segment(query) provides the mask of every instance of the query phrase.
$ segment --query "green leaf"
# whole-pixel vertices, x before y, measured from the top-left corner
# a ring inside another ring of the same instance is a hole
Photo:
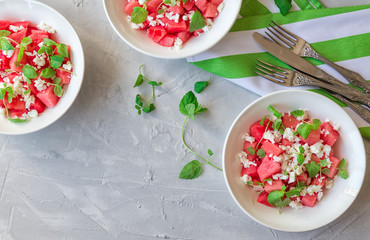
[[[287,198],[283,200],[281,206],[279,207],[284,207],[288,206],[291,201],[289,198]]]
[[[53,55],[55,56],[51,56],[50,59],[50,66],[55,69],[57,69],[62,66],[62,65],[64,61],[64,57],[63,57],[59,55]]]
[[[137,105],[139,105],[141,108],[143,106],[143,102],[142,102],[140,94],[137,94],[136,97],[135,101]]]
[[[328,163],[327,159],[324,159],[320,161],[319,164],[321,167],[325,167],[329,164]]]
[[[301,154],[300,153],[297,157],[297,161],[299,165],[302,165],[305,159],[303,155]]]
[[[57,52],[63,57],[69,58],[67,57],[69,57],[69,53],[67,45],[66,45],[62,43],[61,43],[57,45]]]
[[[31,80],[27,77],[26,78],[27,84],[30,85],[31,84]]]
[[[145,113],[153,112],[151,111],[155,110],[155,108],[154,104],[150,103],[152,104],[148,105],[150,106],[142,109]]]
[[[24,37],[21,41],[21,45],[26,46],[32,43],[32,39],[28,37]]]
[[[253,181],[247,181],[247,183],[246,184],[250,186],[253,186]]]
[[[12,119],[14,118],[9,118],[9,121],[15,123],[23,123],[29,120],[26,119],[22,120],[23,119],[16,118]]]
[[[139,74],[137,78],[133,87],[135,88],[136,87],[140,86],[144,81],[143,75],[141,74]]]
[[[268,194],[268,198],[267,199],[270,204],[274,205],[280,200],[281,202],[281,199],[284,195],[284,191],[273,191]]]
[[[50,39],[46,38],[44,38],[43,45],[47,46],[48,47],[55,46],[58,44],[56,42]]]
[[[210,157],[214,154],[211,149],[208,149],[208,154]]]
[[[161,86],[162,84],[162,82],[150,81],[148,81],[148,84],[154,86]]]
[[[190,91],[184,95],[180,102],[179,106],[179,110],[183,115],[187,116],[189,115],[187,110],[186,107],[189,104],[194,104],[194,105],[197,110],[198,106],[198,102],[196,97],[192,91]]]
[[[133,10],[131,17],[131,22],[136,23],[134,24],[139,24],[145,22],[147,18],[148,12],[144,7],[134,7]]]
[[[263,158],[265,157],[265,153],[264,148],[263,150],[262,148],[257,151],[257,156]]]
[[[199,177],[202,172],[201,163],[195,159],[184,166],[180,173],[179,178],[182,179],[194,179],[198,177]]]
[[[312,128],[312,130],[316,130],[319,129],[320,125],[321,125],[321,121],[318,119],[313,119]]]
[[[202,29],[205,25],[205,21],[202,15],[198,9],[193,15],[190,22],[190,32],[193,32],[199,29]]]
[[[320,167],[316,162],[312,161],[304,166],[306,167],[306,168],[309,174],[309,178],[310,176],[311,178],[316,176],[319,172],[320,171]]]
[[[22,71],[24,76],[30,79],[33,79],[37,77],[37,73],[35,68],[30,65],[29,66],[28,64],[23,66]]]
[[[5,91],[8,92],[8,102],[11,103],[13,99],[13,91],[12,87],[9,86],[5,88]]]
[[[188,114],[189,117],[190,115],[191,120],[194,120],[195,110],[195,105],[191,103],[189,105],[188,103],[185,107]]]
[[[267,116],[270,116],[268,115],[265,116],[261,119],[259,124],[262,126],[264,126],[264,123]]]
[[[54,71],[54,70],[50,68],[46,68],[41,71],[41,76],[45,78],[52,78],[56,75],[56,71]]]
[[[299,150],[302,155],[305,151],[303,147],[301,146],[299,146]]]
[[[279,131],[280,127],[282,123],[282,121],[280,118],[278,119],[277,120],[273,122],[272,127],[275,131]]]
[[[300,196],[301,188],[297,188],[297,187],[287,192],[286,193],[286,197],[289,198],[293,197],[294,196],[298,196],[296,197]]]
[[[295,117],[302,117],[304,115],[304,111],[302,110],[294,110],[296,111],[291,111],[293,112],[289,113]]]
[[[274,116],[278,118],[281,118],[282,116],[279,112],[270,105],[268,105],[267,109],[272,113],[273,113]]]
[[[5,98],[5,94],[6,92],[4,88],[1,88],[0,91],[0,100],[3,100]]]
[[[340,169],[339,172],[339,176],[344,179],[348,179],[349,176],[347,171],[344,169]]]
[[[264,180],[262,181],[264,182],[272,181],[272,178],[268,178]]]
[[[302,136],[303,139],[307,139],[307,138],[309,135],[311,131],[311,127],[312,128],[310,124],[302,124],[298,126],[297,132],[298,132],[300,136]]]
[[[195,83],[194,87],[194,91],[199,94],[200,93],[209,85],[209,81],[199,81]]]
[[[54,88],[54,94],[59,97],[61,97],[63,94],[63,90],[61,86],[59,85],[55,85]]]
[[[326,175],[330,175],[330,169],[326,168],[325,168],[321,170],[322,173]]]
[[[284,16],[288,13],[292,6],[291,2],[293,1],[291,0],[275,0],[275,2],[276,6],[280,9],[280,13]]]
[[[29,89],[25,91],[24,94],[26,95],[30,93],[32,91]]]
[[[53,54],[53,49],[51,47],[47,46],[46,48],[45,46],[45,53],[50,56]]]
[[[61,78],[57,77],[56,76],[53,80],[53,83],[57,85],[60,85],[61,81]]]
[[[337,167],[337,168],[342,169],[344,168],[346,164],[346,161],[343,157],[340,162]]]
[[[184,4],[188,2],[188,0],[182,0],[182,1]]]
[[[6,30],[0,30],[0,38],[7,37],[11,34],[11,32]]]
[[[253,147],[248,147],[247,149],[250,154],[253,155],[255,154],[255,151]]]
[[[207,108],[202,108],[200,104],[197,109],[199,108],[199,110],[197,110],[196,109],[195,114],[204,112],[208,110]]]
[[[8,51],[9,50],[14,50],[14,48],[11,43],[10,43],[8,39],[4,38],[1,38],[0,41],[0,50]]]
[[[306,186],[305,181],[301,181],[297,183],[296,187],[303,188]]]
[[[160,9],[156,12],[158,12],[158,15],[160,15],[164,13],[164,9]]]
[[[39,56],[40,55],[44,53],[45,51],[45,46],[42,46],[38,51]]]
[[[18,55],[16,61],[18,63],[22,60],[24,53],[24,51],[26,47],[25,47],[21,45]]]

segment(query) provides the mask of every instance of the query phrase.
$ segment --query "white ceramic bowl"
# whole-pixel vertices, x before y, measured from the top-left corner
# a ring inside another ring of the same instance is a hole
[[[72,50],[71,57],[74,67],[74,72],[77,76],[73,76],[63,95],[55,107],[46,109],[38,118],[35,118],[25,123],[17,124],[4,119],[0,119],[0,133],[12,135],[30,133],[39,130],[48,126],[61,117],[70,107],[76,98],[78,94],[82,84],[84,73],[84,56],[81,43],[77,34],[69,22],[59,13],[50,7],[40,2],[28,0],[2,0],[0,3],[0,19],[13,21],[26,20],[30,21],[34,24],[38,24],[44,22],[55,28],[57,32],[55,35],[58,41],[70,45]]]
[[[242,210],[254,220],[268,227],[283,231],[296,232],[312,230],[323,226],[333,221],[340,216],[348,209],[355,199],[359,192],[363,182],[366,166],[366,157],[363,141],[358,129],[352,120],[342,108],[334,102],[325,97],[315,93],[307,91],[293,90],[274,92],[261,98],[252,103],[241,112],[232,125],[225,140],[223,159],[224,176],[229,190],[233,198]],[[240,162],[236,157],[243,147],[242,135],[249,131],[249,126],[253,123],[269,113],[267,109],[267,105],[273,105],[279,112],[286,112],[299,109],[309,109],[309,118],[318,118],[324,121],[328,119],[341,125],[340,136],[334,146],[335,150],[335,155],[339,158],[343,157],[347,160],[349,177],[346,181],[340,178],[336,179],[334,187],[330,190],[325,191],[322,200],[316,204],[314,208],[305,207],[297,210],[290,208],[284,208],[281,215],[278,214],[277,209],[268,207],[256,202],[257,194],[253,192],[252,188],[245,185],[240,179],[241,166]]]
[[[243,0],[224,0],[225,6],[223,10],[216,19],[211,30],[195,38],[191,38],[184,46],[181,50],[170,49],[170,48],[161,46],[151,40],[147,35],[146,31],[135,30],[131,28],[131,24],[127,20],[127,14],[124,12],[125,0],[103,0],[104,8],[110,23],[118,35],[129,45],[135,49],[145,54],[155,57],[166,59],[178,59],[193,56],[209,49],[222,39],[229,31],[234,23],[239,13],[242,1]]]

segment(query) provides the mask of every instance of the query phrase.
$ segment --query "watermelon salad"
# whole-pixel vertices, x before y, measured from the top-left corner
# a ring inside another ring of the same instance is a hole
[[[196,37],[203,33],[211,30],[214,21],[224,8],[223,0],[123,0],[126,4],[124,9],[128,16],[128,21],[130,22],[133,29],[147,31],[149,38],[159,45],[172,48],[173,47],[178,50],[192,37]]]
[[[335,143],[340,135],[338,125],[327,120],[323,123],[318,119],[309,119],[307,110],[296,110],[289,113],[280,113],[269,104],[268,108],[272,115],[268,115],[251,125],[248,132],[243,136],[244,142],[243,150],[237,155],[242,165],[241,179],[245,184],[252,187],[258,194],[257,202],[270,207],[276,207],[280,209],[287,206],[297,209],[304,206],[313,207],[321,200],[326,190],[333,188],[334,180],[338,175],[345,179],[349,178],[345,167],[346,163],[344,159],[340,160],[334,155],[333,150]]]
[[[43,22],[34,27],[29,21],[13,22],[4,20],[0,20],[0,117],[8,119],[13,122],[22,122],[38,116],[47,108],[55,107],[63,93],[63,88],[70,83],[73,66],[70,57],[70,47],[62,43],[58,43],[53,36],[55,29]]]

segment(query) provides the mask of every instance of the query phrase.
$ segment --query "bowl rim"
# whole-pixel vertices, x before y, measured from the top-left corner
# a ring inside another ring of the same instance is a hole
[[[361,155],[364,156],[364,167],[362,170],[361,186],[359,188],[351,203],[338,215],[331,219],[323,225],[309,228],[303,230],[299,230],[280,228],[276,226],[271,226],[259,220],[253,216],[245,209],[243,207],[236,198],[231,188],[226,171],[225,172],[226,162],[226,150],[231,132],[237,123],[240,119],[250,108],[266,98],[273,97],[273,96],[292,92],[309,94],[315,97],[318,97],[329,100],[328,98],[317,93],[305,90],[291,90],[282,90],[273,92],[262,96],[246,106],[237,116],[231,125],[229,129],[225,138],[224,147],[223,145],[222,163],[224,179],[228,190],[232,198],[242,211],[255,221],[266,227],[277,230],[287,232],[305,232],[320,228],[329,224],[337,219],[345,213],[352,205],[355,201],[363,186],[363,182],[365,177],[366,169],[366,152],[364,142],[359,130],[351,117],[349,117],[353,123],[356,127],[355,133],[359,138],[361,142]],[[348,115],[345,111],[341,108],[344,114]]]
[[[106,15],[111,26],[119,37],[127,44],[134,49],[146,55],[157,58],[164,59],[182,59],[194,56],[206,51],[213,47],[218,43],[227,35],[234,24],[229,25],[230,26],[225,29],[226,31],[221,35],[220,35],[219,39],[211,44],[207,45],[207,47],[197,50],[199,51],[190,52],[189,54],[185,54],[181,56],[163,55],[156,54],[149,52],[145,51],[138,47],[128,40],[119,32],[110,15],[107,8],[108,1],[113,1],[111,0],[102,0],[103,2],[104,11]],[[232,4],[238,4],[237,8],[239,13],[241,8],[242,2],[242,0],[237,0],[238,2]],[[232,18],[233,22],[234,23],[238,17],[238,14]]]
[[[31,3],[37,5],[39,5],[47,9],[51,12],[58,16],[65,21],[65,24],[69,26],[73,31],[77,38],[76,37],[76,42],[77,42],[79,46],[79,50],[81,51],[81,70],[82,68],[81,76],[77,78],[81,79],[79,82],[78,89],[75,94],[71,99],[64,110],[60,112],[56,118],[44,125],[27,130],[20,132],[8,132],[0,131],[0,134],[9,135],[21,135],[33,133],[43,129],[51,125],[61,118],[71,107],[75,101],[81,89],[83,83],[85,71],[85,61],[84,52],[81,41],[76,31],[70,22],[60,13],[57,10],[46,4],[35,0],[0,0],[0,4],[6,3],[6,2],[10,3],[14,3],[15,1],[19,2],[23,2],[27,4]],[[30,120],[37,120],[37,118],[33,119]]]

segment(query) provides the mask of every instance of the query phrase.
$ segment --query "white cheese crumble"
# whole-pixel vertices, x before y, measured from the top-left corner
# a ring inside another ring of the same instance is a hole
[[[320,201],[322,199],[323,193],[324,192],[319,192],[317,196],[318,201]]]
[[[41,30],[51,33],[56,33],[56,30],[52,27],[48,25],[44,22],[41,22],[38,26],[37,24],[37,28],[40,30]]]
[[[320,185],[311,185],[307,187],[307,193],[310,195],[314,195],[314,193],[322,191],[322,189]]]
[[[248,174],[244,174],[241,178],[242,182],[246,184],[248,183],[246,182],[252,181],[252,179]]]
[[[293,130],[290,128],[286,128],[283,135],[283,138],[289,140],[287,141],[293,142],[294,140],[294,136],[295,138]]]
[[[174,46],[176,50],[181,50],[183,46],[183,41],[178,37],[177,37],[174,43]]]
[[[142,5],[147,1],[145,0],[140,0],[138,1],[140,5]]]
[[[253,162],[248,160],[247,157],[247,153],[246,153],[243,151],[239,153],[238,156],[238,157],[240,161],[243,165],[246,169],[247,168],[252,165],[257,166],[257,164]]]
[[[38,91],[42,91],[46,89],[47,87],[46,83],[45,81],[41,79],[38,79],[34,81],[34,85],[37,89]]]
[[[11,58],[13,56],[14,52],[14,50],[4,50],[3,52],[3,56],[4,54],[7,58]]]
[[[323,144],[320,142],[319,142],[315,143],[316,144],[310,146],[310,150],[312,154],[313,153],[316,154],[318,158],[322,158],[324,154],[323,149]]]
[[[247,133],[243,135],[242,138],[244,140],[250,143],[251,143],[255,142],[255,138],[251,136]]]
[[[69,60],[65,65],[64,63],[62,67],[66,70],[71,71],[73,67],[71,62]]]
[[[40,55],[36,54],[34,60],[33,58],[33,62],[37,65],[38,70],[39,69],[45,65],[45,58],[46,58],[45,54]]]
[[[135,30],[139,29],[144,28],[144,24],[142,23],[136,24],[131,22],[131,25],[132,29],[136,29]]]
[[[301,203],[298,201],[291,201],[289,204],[289,206],[295,209],[299,209],[303,207]]]
[[[275,143],[275,137],[272,132],[273,131],[267,131],[263,134],[263,138],[270,141],[270,142]]]
[[[219,4],[218,8],[217,6],[217,10],[220,14],[222,12],[225,6],[226,5],[222,2],[223,3]]]
[[[37,110],[32,110],[28,112],[28,116],[31,118],[35,118],[38,117],[38,113]]]
[[[324,145],[323,148],[323,150],[322,150],[325,155],[326,158],[329,158],[331,151],[332,150],[330,145]]]
[[[273,159],[273,161],[277,162],[281,162],[282,160],[282,158],[277,156],[274,156]]]
[[[24,94],[23,100],[25,103],[27,109],[29,109],[31,105],[31,104],[35,103],[35,97],[29,93],[25,95]]]
[[[288,184],[295,182],[295,172],[293,171],[294,172],[290,172],[289,175],[289,179]]]
[[[24,26],[19,26],[9,25],[9,29],[14,32],[17,32],[22,30],[25,29]]]
[[[325,183],[326,190],[327,189],[331,189],[334,185],[334,180],[332,179],[327,179]]]

